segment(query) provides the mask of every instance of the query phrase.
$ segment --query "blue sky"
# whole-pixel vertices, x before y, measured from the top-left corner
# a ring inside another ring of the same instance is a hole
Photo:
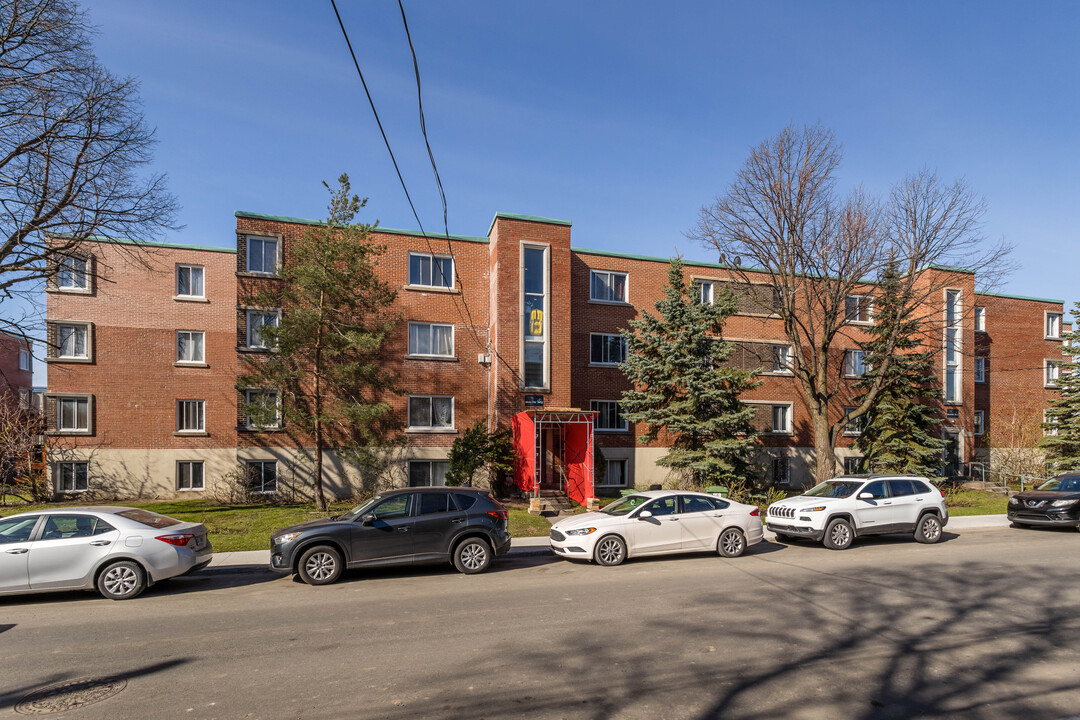
[[[841,182],[881,193],[905,174],[928,166],[947,178],[961,176],[988,201],[984,233],[1013,242],[1021,268],[999,292],[1072,300],[1079,245],[1073,240],[1080,186],[1076,38],[1080,36],[1080,3],[924,2],[566,2],[445,2],[405,0],[422,75],[428,131],[448,199],[450,233],[484,236],[495,211],[571,219],[575,246],[712,260],[712,254],[683,237],[701,207],[724,190],[751,147],[789,123],[822,123],[834,130],[846,150]],[[107,68],[141,79],[146,118],[158,131],[155,170],[167,172],[186,228],[165,239],[174,242],[231,246],[235,210],[322,218],[327,196],[320,183],[348,171],[356,191],[371,198],[363,219],[398,228],[416,228],[328,2],[300,2],[92,0],[84,3],[100,32],[96,50]],[[441,230],[442,214],[419,128],[411,61],[396,1],[339,1],[344,21],[426,230]]]

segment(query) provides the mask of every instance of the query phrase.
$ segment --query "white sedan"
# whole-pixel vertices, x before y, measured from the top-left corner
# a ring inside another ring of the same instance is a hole
[[[601,565],[611,566],[619,564],[628,557],[711,551],[726,557],[738,557],[750,546],[763,540],[763,529],[758,508],[705,493],[674,491],[647,491],[626,496],[598,511],[569,517],[554,524],[550,532],[550,543],[554,552],[564,558],[594,560]]]
[[[0,518],[0,595],[96,588],[105,597],[116,600],[135,598],[150,584],[199,569],[210,562],[213,552],[203,524],[184,522],[142,509],[119,507],[72,507],[62,509],[35,511]]]

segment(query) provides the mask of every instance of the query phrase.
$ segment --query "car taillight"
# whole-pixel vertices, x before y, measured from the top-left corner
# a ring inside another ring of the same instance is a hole
[[[196,538],[194,534],[178,534],[157,536],[156,539],[175,546],[185,546]]]
[[[750,513],[751,516],[760,516],[760,509],[755,507]]]
[[[494,518],[502,520],[506,520],[508,516],[506,510],[499,510],[495,511],[489,511],[485,514]]]

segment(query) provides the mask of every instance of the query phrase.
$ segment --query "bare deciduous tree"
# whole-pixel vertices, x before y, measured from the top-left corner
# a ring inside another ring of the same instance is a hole
[[[176,212],[176,200],[166,191],[163,174],[139,174],[150,161],[154,135],[142,116],[137,84],[132,78],[118,78],[101,66],[91,50],[91,28],[73,0],[0,0],[0,302],[40,289],[40,282],[57,272],[56,258],[72,251],[89,236],[123,237],[136,242],[127,251],[137,254],[139,242],[153,239],[172,226]],[[0,325],[16,325],[11,313],[0,313]]]
[[[746,285],[764,281],[773,284],[774,308],[794,349],[790,366],[809,410],[815,446],[817,480],[827,479],[836,472],[835,445],[847,423],[868,413],[881,391],[888,365],[878,368],[878,380],[867,388],[857,408],[845,414],[835,408],[850,392],[842,377],[843,347],[856,347],[852,322],[859,319],[847,304],[849,296],[872,295],[874,282],[889,261],[896,262],[904,277],[900,291],[904,306],[912,308],[927,339],[940,336],[941,291],[950,276],[948,272],[924,273],[930,267],[959,267],[982,274],[1005,271],[1003,260],[1009,249],[1002,243],[987,243],[979,231],[985,205],[960,180],[948,186],[927,170],[898,182],[886,203],[876,200],[857,188],[844,196],[836,190],[836,175],[843,153],[832,132],[820,126],[788,127],[753,149],[727,192],[701,210],[699,221],[688,236],[720,252],[721,263],[739,256],[748,263],[728,266],[735,280]]]
[[[5,387],[0,392],[0,504],[4,504],[8,495],[15,495],[26,501],[40,498],[43,488],[38,488],[32,471],[42,429],[40,416],[21,405],[20,398]]]

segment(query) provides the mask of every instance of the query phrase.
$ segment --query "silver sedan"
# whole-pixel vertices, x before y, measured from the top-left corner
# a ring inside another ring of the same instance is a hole
[[[200,569],[210,562],[213,553],[203,524],[184,522],[142,509],[122,507],[76,507],[23,513],[0,518],[0,595],[96,588],[106,598],[121,600],[136,597],[150,584]]]

